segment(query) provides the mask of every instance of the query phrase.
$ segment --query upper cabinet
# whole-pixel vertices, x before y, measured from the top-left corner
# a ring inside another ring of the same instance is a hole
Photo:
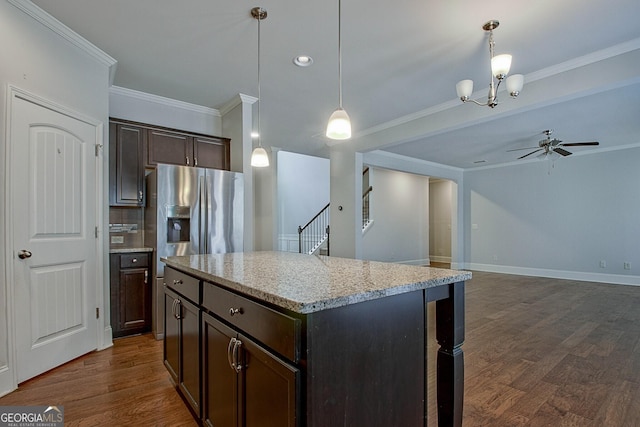
[[[109,155],[110,159],[109,172],[109,197],[111,206],[144,206],[144,149],[146,141],[146,130],[142,127],[111,121],[110,126],[110,136]]]
[[[230,170],[230,139],[210,137],[159,129],[149,129],[148,136],[148,153],[147,164],[152,167],[160,163],[181,165]]]
[[[192,166],[225,170],[230,170],[230,140],[226,138],[213,137],[117,119],[110,119],[109,169],[109,194],[110,206],[135,207],[144,206],[145,196],[144,182],[145,168],[155,168],[158,163]]]

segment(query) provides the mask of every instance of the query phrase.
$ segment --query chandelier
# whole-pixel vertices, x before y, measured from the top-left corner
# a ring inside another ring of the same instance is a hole
[[[493,37],[493,30],[499,26],[499,21],[495,20],[491,20],[484,24],[482,28],[489,33],[489,49],[491,65],[491,77],[488,95],[486,104],[469,98],[473,92],[473,80],[462,80],[456,84],[457,95],[463,103],[472,102],[481,106],[488,106],[492,108],[498,105],[497,92],[501,82],[506,79],[507,90],[512,98],[516,98],[522,89],[525,77],[521,74],[516,74],[506,77],[510,71],[512,56],[508,54],[494,55],[494,49],[495,43]]]

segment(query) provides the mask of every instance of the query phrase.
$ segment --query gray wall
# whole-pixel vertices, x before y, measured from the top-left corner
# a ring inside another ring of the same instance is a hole
[[[553,169],[548,161],[537,161],[492,169],[482,169],[464,172],[465,236],[465,257],[471,269],[589,280],[618,283],[640,284],[640,148],[636,148],[585,155],[576,154],[557,160]],[[624,262],[630,263],[630,270],[624,270]],[[600,261],[605,261],[606,267],[600,268]]]
[[[451,215],[452,209],[452,189],[453,183],[447,180],[431,179],[429,182],[429,256],[431,262],[440,262],[451,263],[451,233],[452,219]]]
[[[281,151],[277,151],[277,181],[278,233],[280,242],[278,249],[286,251],[293,251],[297,252],[298,226],[303,226],[319,212],[329,201],[330,186],[329,181],[329,160],[322,158]]]
[[[428,264],[429,258],[429,178],[424,176],[384,169],[371,167],[369,180],[373,190],[370,194],[370,217],[374,222],[363,237],[362,258],[370,260],[400,262],[421,265]]]

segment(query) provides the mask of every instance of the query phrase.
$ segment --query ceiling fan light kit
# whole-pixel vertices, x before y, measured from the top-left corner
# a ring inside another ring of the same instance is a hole
[[[551,139],[550,135],[553,133],[553,129],[548,129],[541,132],[547,137],[538,142],[538,147],[528,147],[509,150],[507,151],[534,150],[518,158],[518,160],[528,157],[536,153],[540,153],[536,157],[540,159],[555,159],[573,154],[562,147],[591,146],[598,146],[599,142],[594,141],[590,142],[564,143],[560,140],[556,138]]]
[[[499,26],[499,21],[495,20],[490,20],[482,26],[483,30],[489,33],[489,48],[491,68],[491,76],[488,95],[486,103],[481,103],[470,98],[473,92],[473,80],[462,80],[456,84],[456,89],[457,95],[463,103],[472,102],[481,106],[488,106],[492,108],[498,105],[497,93],[501,82],[506,79],[507,89],[510,96],[514,98],[518,96],[523,88],[524,78],[523,74],[516,74],[508,77],[511,66],[512,56],[508,54],[495,55],[494,52],[495,43],[493,37],[493,30]]]

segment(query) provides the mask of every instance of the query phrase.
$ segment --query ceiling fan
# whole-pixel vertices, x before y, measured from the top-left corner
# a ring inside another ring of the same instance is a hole
[[[556,153],[562,156],[568,156],[573,154],[562,147],[589,146],[595,146],[599,145],[599,142],[588,142],[564,143],[560,140],[556,138],[551,139],[550,135],[554,132],[550,129],[542,132],[547,138],[540,140],[537,147],[530,147],[508,150],[509,151],[529,150],[533,149],[533,151],[518,158],[518,160],[529,156],[536,153],[541,153],[536,157],[545,157]]]

